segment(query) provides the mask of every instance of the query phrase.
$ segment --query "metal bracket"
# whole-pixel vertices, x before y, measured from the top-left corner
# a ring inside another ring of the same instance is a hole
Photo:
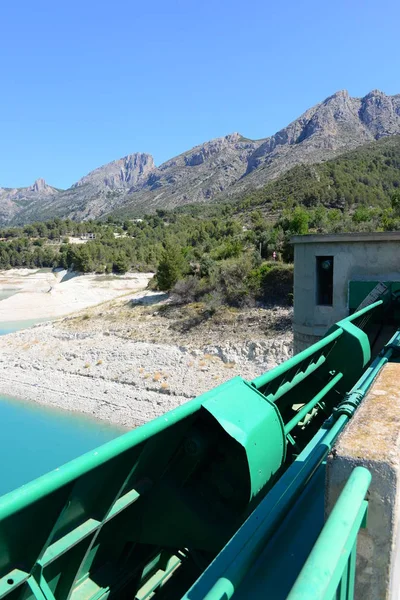
[[[380,353],[380,356],[382,356],[386,353],[388,349],[391,349],[396,356],[398,356],[400,353],[400,344],[391,342],[393,343],[388,343],[388,344],[384,346]]]
[[[355,411],[361,402],[364,396],[363,390],[359,389],[345,394],[343,401],[339,405],[338,407],[333,410],[333,416],[335,420],[341,415],[345,414],[350,418],[352,417]]]

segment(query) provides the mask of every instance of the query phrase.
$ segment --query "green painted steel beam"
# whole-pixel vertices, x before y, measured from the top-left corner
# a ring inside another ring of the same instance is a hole
[[[304,370],[300,370],[291,380],[281,384],[276,392],[270,394],[266,394],[267,399],[275,403],[278,400],[288,392],[293,389],[297,386],[308,377],[317,371],[326,361],[326,357],[324,355],[320,355],[315,362],[311,362]],[[299,365],[299,369],[303,366]]]
[[[136,445],[146,441],[162,431],[170,427],[179,421],[192,415],[199,410],[207,395],[205,394],[141,426],[73,460],[5,495],[0,497],[0,521],[14,513],[67,485],[88,473],[94,469],[102,466],[111,459],[121,455]],[[229,385],[230,381],[219,386],[220,390],[224,385]],[[211,395],[213,391],[207,392]]]
[[[345,321],[352,322],[357,319],[364,315],[373,311],[384,304],[384,300],[379,300],[375,302],[350,315],[344,319],[342,320]]]
[[[338,373],[323,387],[321,391],[312,398],[308,403],[304,405],[292,419],[286,424],[284,428],[285,434],[290,433],[294,428],[302,419],[306,415],[331,391],[342,378],[344,374]]]
[[[342,335],[343,331],[338,327],[335,331],[320,340],[315,344],[289,359],[275,368],[252,380],[252,385],[257,389],[262,389],[267,384],[279,376],[285,374],[292,368],[297,366],[306,359],[311,357],[323,350]]]
[[[274,533],[318,467],[332,448],[338,436],[342,432],[380,371],[392,355],[396,347],[400,347],[400,333],[397,331],[382,351],[382,355],[377,357],[361,377],[335,413],[325,424],[279,480],[213,562],[183,597],[184,600],[229,600],[240,585],[264,547],[267,541]]]
[[[368,369],[355,390],[346,397],[328,423],[309,441],[315,427],[300,429],[299,422],[311,409],[316,427],[325,418],[318,404],[324,397],[330,412],[350,381],[356,381],[367,364],[370,349],[367,335],[350,320],[343,320],[320,342],[250,383],[237,377],[151,422],[108,443],[0,498],[0,596],[11,600],[37,598],[48,600],[80,599],[89,600],[132,595],[141,589],[145,595],[157,590],[167,575],[175,578],[176,558],[182,549],[188,549],[189,557],[201,553],[210,558],[229,542],[187,597],[195,600],[222,588],[229,598],[265,543],[291,508],[354,411],[378,370],[389,358],[395,344]],[[287,453],[287,437],[300,452],[296,460],[291,448]],[[377,304],[354,317],[372,314]],[[293,418],[293,405],[305,404]],[[256,511],[242,524],[247,515],[258,504]]]
[[[371,479],[371,474],[365,467],[356,467],[351,474],[310,554],[289,595],[287,600],[330,600],[334,597],[342,578],[346,584],[348,563],[356,543],[357,535],[366,514],[367,506],[365,498]],[[353,598],[353,590],[349,589],[344,598]],[[354,571],[352,574],[350,589],[354,585]],[[352,572],[355,566],[351,564]]]
[[[279,524],[291,508],[323,460],[327,455],[338,435],[348,421],[348,417],[342,416],[324,435],[317,445],[311,442],[282,476],[264,499],[199,579],[182,598],[182,600],[229,600],[237,589],[263,549],[267,541],[277,529]]]

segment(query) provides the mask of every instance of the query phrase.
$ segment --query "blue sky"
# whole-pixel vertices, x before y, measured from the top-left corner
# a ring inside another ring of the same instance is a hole
[[[360,96],[377,87],[389,94],[400,93],[400,69],[398,35],[400,4],[397,0],[338,0],[327,2],[319,0],[260,1],[212,0],[131,1],[73,0],[56,2],[45,0],[6,0],[0,3],[0,187],[29,186],[36,178],[43,177],[54,186],[67,187],[94,168],[131,152],[142,151],[152,153],[157,164],[201,142],[236,131],[250,138],[261,138],[272,134],[301,114],[304,110],[340,89],[348,89],[351,95]]]

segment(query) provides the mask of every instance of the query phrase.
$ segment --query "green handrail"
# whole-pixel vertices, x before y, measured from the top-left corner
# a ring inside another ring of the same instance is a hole
[[[292,507],[318,467],[332,448],[338,436],[343,430],[381,370],[391,357],[395,347],[400,348],[400,332],[396,332],[384,348],[380,356],[376,357],[351,391],[340,405],[334,416],[329,419],[278,481],[207,569],[182,598],[182,600],[230,600],[274,532]]]
[[[251,381],[251,385],[266,395],[268,399],[275,402],[280,397],[293,388],[323,365],[327,357],[337,342],[344,332],[343,328],[347,324],[352,323],[363,317],[367,320],[370,318],[372,312],[383,304],[383,300],[378,300],[355,313],[343,319],[336,324],[338,328],[326,335],[316,343],[297,354],[281,364]],[[272,384],[274,386],[271,394],[268,387]],[[363,331],[363,326],[360,324],[356,326]]]
[[[366,515],[367,505],[365,498],[371,479],[371,473],[364,467],[356,467],[353,471],[333,509],[291,591],[287,600],[331,600],[337,597],[338,592],[341,600],[353,600],[354,596],[357,535]]]
[[[308,348],[269,371],[252,380],[251,384],[257,389],[261,389],[268,383],[277,378],[278,376],[283,375],[295,367],[299,365],[308,358],[314,357],[320,351],[322,351],[343,334],[343,330],[339,328],[323,338]]]
[[[379,306],[383,305],[383,300],[379,300],[375,302],[371,304],[370,304],[349,316],[342,320],[352,322],[367,313],[373,310]]]

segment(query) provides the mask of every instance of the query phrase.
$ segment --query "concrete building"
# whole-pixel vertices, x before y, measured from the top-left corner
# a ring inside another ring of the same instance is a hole
[[[294,352],[299,352],[320,339],[331,325],[348,315],[353,307],[349,306],[349,288],[352,281],[369,281],[373,282],[400,281],[400,232],[379,232],[375,233],[352,233],[296,236],[292,238],[294,249]]]

